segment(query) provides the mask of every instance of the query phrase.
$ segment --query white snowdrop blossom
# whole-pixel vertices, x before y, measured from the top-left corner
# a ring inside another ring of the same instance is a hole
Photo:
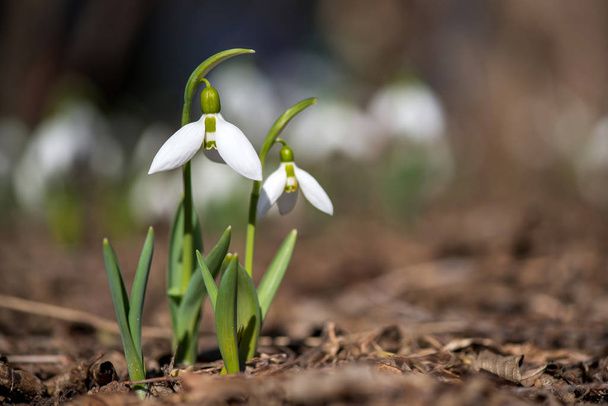
[[[154,158],[150,168],[148,174],[171,170],[181,166],[188,162],[202,147],[205,155],[214,162],[225,163],[242,176],[255,180],[262,180],[262,174],[261,163],[255,150],[247,138],[239,128],[225,120],[219,112],[219,97],[215,89],[208,86],[203,91],[201,97],[202,101],[203,113],[199,120],[183,126],[164,143]]]
[[[300,188],[306,199],[315,207],[326,214],[333,215],[333,205],[327,194],[314,177],[307,172],[297,166],[293,160],[293,153],[289,147],[284,146],[281,151],[281,162],[280,167],[269,176],[263,184],[257,207],[257,214],[258,218],[262,217],[276,203],[278,207],[280,214],[284,215],[292,211],[296,203]]]
[[[421,84],[391,84],[379,90],[372,98],[369,110],[371,114],[390,136],[401,137],[415,141],[427,142],[440,139],[445,132],[445,120],[442,106],[440,101],[431,89]]]

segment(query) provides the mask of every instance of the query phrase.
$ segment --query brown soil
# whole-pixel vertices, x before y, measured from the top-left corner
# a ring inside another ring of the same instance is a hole
[[[162,271],[167,241],[160,238],[146,308],[146,325],[157,329],[147,330],[144,349],[150,378],[149,402],[157,404],[386,404],[453,405],[486,404],[554,404],[608,401],[608,223],[597,213],[575,204],[521,205],[510,204],[429,212],[413,229],[336,221],[321,231],[303,231],[291,268],[266,324],[259,355],[241,376],[220,377],[221,364],[212,334],[212,317],[206,308],[199,362],[189,370],[170,370],[169,340],[162,338],[168,326]],[[0,398],[5,403],[57,404],[68,400],[80,405],[139,404],[138,398],[130,392],[117,335],[103,328],[97,329],[86,322],[69,322],[0,307]],[[111,320],[113,316],[98,244],[71,251],[55,247],[38,230],[15,228],[0,238],[0,293],[81,310]],[[141,241],[115,242],[124,270],[133,269]],[[266,262],[281,238],[279,232],[260,244],[259,266]]]

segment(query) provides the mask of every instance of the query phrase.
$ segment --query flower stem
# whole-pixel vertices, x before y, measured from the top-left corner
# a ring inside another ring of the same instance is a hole
[[[260,160],[263,170],[266,158],[270,150],[275,143],[286,145],[285,141],[278,136],[293,117],[308,107],[316,103],[317,98],[307,98],[295,104],[285,111],[275,122],[269,130],[266,136],[259,155]],[[256,226],[257,214],[257,204],[259,199],[262,182],[254,180],[250,200],[246,241],[245,268],[248,274],[252,277]]]
[[[193,233],[192,228],[193,224],[192,209],[193,204],[191,178],[191,164],[189,160],[183,167],[182,176],[183,180],[184,196],[183,206],[184,208],[184,223],[182,246],[182,261],[181,286],[181,291],[185,292],[188,286],[191,277],[194,251],[193,246]],[[187,84],[185,94],[182,112],[181,123],[182,128],[190,122],[190,114],[192,98],[196,88],[196,81],[189,80]]]
[[[193,244],[193,223],[192,208],[193,204],[192,197],[191,174],[191,165],[189,161],[183,166],[183,175],[184,197],[183,205],[184,209],[184,222],[182,246],[182,264],[181,283],[180,287],[182,292],[186,291],[188,287],[192,273],[193,265],[193,255],[194,251]]]
[[[253,270],[253,262],[256,226],[257,214],[257,204],[259,199],[259,195],[261,187],[261,181],[254,181],[250,198],[247,230],[246,239],[245,268],[250,277],[252,276]]]

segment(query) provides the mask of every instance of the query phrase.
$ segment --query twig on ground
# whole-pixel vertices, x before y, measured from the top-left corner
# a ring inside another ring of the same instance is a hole
[[[80,323],[89,325],[98,330],[104,331],[119,335],[120,333],[118,326],[114,321],[103,318],[87,312],[35,301],[28,300],[12,296],[0,294],[0,308],[5,308],[10,310],[43,316],[74,323]],[[142,329],[142,337],[160,339],[166,339],[171,336],[170,330],[157,327],[143,327]]]
[[[126,381],[122,382],[123,384],[131,386],[134,385],[138,385],[150,383],[172,382],[174,382],[181,381],[181,377],[177,376],[178,377],[168,376],[164,376],[162,377],[157,377],[136,381]]]
[[[65,355],[54,354],[40,355],[35,355],[10,355],[6,356],[7,362],[13,364],[61,364],[66,365],[70,363],[70,359]]]

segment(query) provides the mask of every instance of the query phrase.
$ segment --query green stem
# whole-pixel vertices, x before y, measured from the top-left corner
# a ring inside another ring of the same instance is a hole
[[[285,144],[285,141],[279,138],[282,131],[292,118],[308,107],[316,103],[317,98],[307,98],[295,104],[285,111],[275,122],[268,132],[261,149],[259,156],[263,170],[267,155],[272,147],[276,143]],[[245,269],[251,277],[253,273],[253,264],[255,237],[257,214],[257,204],[259,199],[262,183],[254,180],[250,197],[246,242]]]
[[[184,210],[184,215],[182,249],[182,263],[181,282],[180,287],[182,292],[186,292],[193,270],[193,234],[192,227],[193,223],[192,210],[193,205],[191,179],[191,165],[190,161],[183,166],[182,173],[184,193],[184,198],[183,202]],[[192,100],[196,87],[196,80],[190,77],[185,90],[181,121],[181,127],[187,125],[190,121],[190,113]]]
[[[193,242],[193,208],[191,177],[191,165],[188,161],[183,168],[183,175],[184,197],[183,205],[184,209],[184,215],[182,247],[182,265],[181,282],[180,287],[182,292],[186,291],[188,287],[193,270],[193,257],[194,253]]]
[[[257,214],[257,207],[261,186],[261,181],[254,181],[250,198],[247,230],[246,239],[245,268],[250,277],[252,276],[253,270],[253,262],[255,238]]]

